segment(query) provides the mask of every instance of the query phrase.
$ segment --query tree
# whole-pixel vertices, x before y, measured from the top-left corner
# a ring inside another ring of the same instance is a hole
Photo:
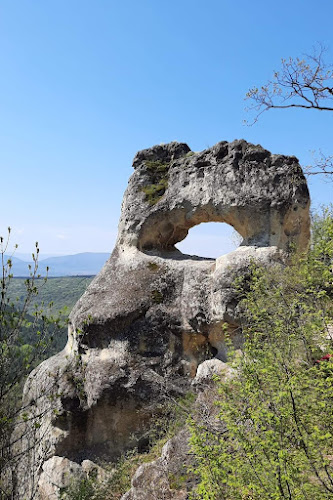
[[[253,124],[257,121],[261,114],[268,110],[275,109],[302,108],[301,109],[333,112],[333,68],[324,61],[325,50],[320,44],[313,49],[312,55],[306,55],[302,58],[295,58],[281,59],[281,71],[275,71],[271,80],[261,87],[254,87],[248,91],[246,98],[253,103],[248,109],[255,113]],[[314,175],[323,174],[330,177],[333,173],[333,155],[329,156],[320,153],[319,158],[314,167],[307,167],[305,170],[308,175]]]
[[[49,347],[53,337],[61,326],[60,317],[55,317],[47,314],[48,309],[46,305],[46,310],[34,303],[40,289],[46,282],[46,277],[42,279],[38,273],[38,258],[39,250],[37,242],[35,251],[32,255],[32,265],[29,265],[30,277],[25,280],[25,296],[22,304],[12,296],[11,285],[14,278],[11,272],[12,266],[12,256],[7,256],[10,238],[10,227],[6,238],[0,236],[0,259],[1,263],[0,276],[0,435],[0,499],[11,498],[16,466],[23,453],[30,451],[21,447],[19,443],[24,436],[14,432],[22,423],[31,420],[31,429],[37,429],[42,416],[34,411],[30,407],[22,408],[21,401],[23,385],[27,376],[36,365],[45,357],[45,353]],[[27,426],[21,426],[23,430]]]

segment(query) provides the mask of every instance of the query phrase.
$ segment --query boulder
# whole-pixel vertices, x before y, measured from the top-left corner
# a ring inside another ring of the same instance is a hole
[[[214,382],[215,377],[222,378],[225,380],[231,378],[235,372],[235,370],[227,364],[216,358],[205,361],[198,366],[195,377],[191,385],[197,386],[208,385]]]
[[[161,457],[152,462],[142,464],[137,470],[132,478],[131,489],[123,496],[121,500],[146,500],[150,499],[167,500],[186,500],[188,497],[188,492],[193,485],[189,475],[188,468],[191,462],[191,457],[189,447],[189,433],[185,428],[165,444],[162,450]]]
[[[62,457],[54,456],[45,462],[42,467],[42,472],[39,481],[39,489],[38,493],[41,500],[55,500],[59,498],[61,493],[65,491],[73,482],[82,480],[86,477],[80,465]]]

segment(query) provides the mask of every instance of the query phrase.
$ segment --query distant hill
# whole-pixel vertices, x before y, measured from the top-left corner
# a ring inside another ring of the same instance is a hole
[[[92,276],[97,274],[101,269],[109,257],[110,253],[99,253],[87,252],[73,255],[50,257],[39,262],[38,269],[38,273],[45,277],[46,273],[46,268],[49,267],[48,276],[51,277],[80,276]],[[11,258],[13,263],[12,272],[15,277],[25,277],[29,276],[29,271],[28,267],[29,263],[14,256]]]
[[[46,315],[53,314],[57,314],[62,309],[66,307],[68,309],[62,313],[63,325],[54,337],[53,343],[46,349],[44,359],[60,351],[65,346],[67,339],[67,326],[66,322],[68,314],[74,305],[84,292],[92,280],[91,277],[78,276],[76,277],[56,277],[48,279],[45,283],[43,279],[35,281],[39,291],[37,296],[32,298],[32,300],[28,307],[28,313],[32,314],[34,310],[34,305],[36,304],[41,307]],[[25,278],[16,278],[11,281],[8,291],[8,295],[14,303],[14,307],[21,311],[27,295],[26,291]],[[38,329],[32,321],[30,326],[24,327],[22,331],[23,337],[27,343],[36,343],[36,332]],[[52,302],[52,307],[47,307]]]
[[[48,279],[45,284],[44,280],[37,280],[35,284],[38,288],[38,294],[35,298],[34,296],[29,308],[30,313],[34,310],[33,304],[37,303],[39,306],[43,303],[45,307],[51,302],[53,303],[52,310],[55,313],[66,306],[70,311],[74,305],[81,296],[93,278],[84,276],[69,276],[67,277],[56,277]],[[16,278],[11,281],[8,293],[12,300],[16,301],[17,307],[22,308],[26,297],[26,293],[25,278]]]

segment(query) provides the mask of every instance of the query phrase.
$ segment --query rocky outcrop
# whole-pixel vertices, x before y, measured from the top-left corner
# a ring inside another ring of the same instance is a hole
[[[225,380],[231,379],[235,373],[235,369],[234,369],[227,364],[216,358],[214,358],[205,361],[199,365],[196,371],[196,375],[192,383],[193,386],[201,389],[202,388],[208,385],[210,385],[215,378],[219,379],[222,378]]]
[[[241,140],[230,143],[222,142],[202,152],[193,153],[186,144],[174,143],[158,146],[139,152],[133,160],[134,171],[123,200],[117,243],[109,260],[74,308],[70,316],[68,343],[64,351],[41,364],[32,374],[25,387],[24,406],[34,403],[41,415],[38,444],[34,449],[35,475],[38,479],[43,463],[57,455],[78,464],[87,459],[95,461],[116,459],[123,451],[135,445],[141,450],[147,446],[146,433],[152,413],[156,414],[159,402],[170,394],[177,395],[188,391],[199,363],[213,357],[225,363],[228,354],[223,338],[228,331],[237,346],[241,342],[240,313],[233,283],[236,276],[246,273],[251,259],[266,265],[283,264],[290,249],[306,250],[309,238],[309,194],[304,176],[296,158],[272,154],[260,147]],[[198,224],[211,221],[224,222],[233,226],[244,239],[237,250],[215,260],[182,254],[174,245],[185,238],[190,228]]]
[[[39,478],[38,491],[38,496],[50,500],[55,500],[60,497],[65,500],[72,497],[65,493],[77,484],[86,480],[95,480],[100,483],[105,483],[110,475],[101,467],[89,460],[83,460],[81,465],[59,456],[54,456],[42,464],[42,472]]]
[[[42,464],[42,472],[39,479],[39,496],[52,500],[56,500],[64,490],[70,486],[75,481],[83,480],[85,476],[81,466],[80,465],[65,458],[56,456],[54,456]]]
[[[123,496],[121,500],[145,500],[149,499],[168,500],[186,500],[188,497],[188,492],[193,488],[193,478],[189,477],[188,469],[192,465],[189,444],[189,433],[185,428],[165,444],[162,450],[161,457],[152,462],[143,464],[139,467],[133,477],[131,489]]]

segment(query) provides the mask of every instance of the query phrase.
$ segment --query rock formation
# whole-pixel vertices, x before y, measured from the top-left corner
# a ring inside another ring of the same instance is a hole
[[[40,490],[40,498],[45,498],[45,475],[54,457],[62,457],[74,463],[73,470],[85,460],[99,461],[116,459],[123,451],[135,445],[143,449],[147,445],[145,432],[159,401],[168,394],[182,394],[190,385],[199,363],[214,357],[224,362],[228,359],[223,337],[228,330],[237,345],[241,340],[239,311],[233,284],[235,277],[247,271],[250,258],[269,266],[273,262],[283,263],[290,249],[306,250],[309,238],[309,196],[306,182],[297,159],[289,156],[274,155],[261,147],[239,140],[230,143],[221,142],[203,152],[193,153],[187,145],[175,142],[140,151],[134,158],[134,171],[124,196],[116,245],[109,260],[71,312],[68,343],[64,351],[44,362],[31,374],[25,388],[24,405],[34,403],[35,411],[42,414],[32,468],[35,472],[35,485],[41,472],[43,486]],[[233,226],[244,239],[238,249],[215,260],[181,254],[174,246],[186,237],[190,228],[198,224],[211,221],[224,222]],[[22,485],[18,489],[18,498],[23,498]],[[21,467],[27,468],[27,458]]]

